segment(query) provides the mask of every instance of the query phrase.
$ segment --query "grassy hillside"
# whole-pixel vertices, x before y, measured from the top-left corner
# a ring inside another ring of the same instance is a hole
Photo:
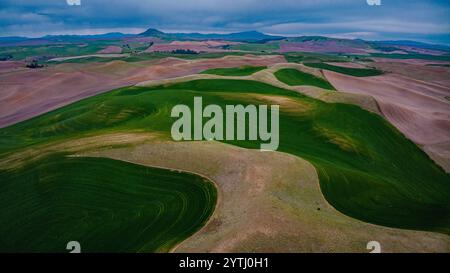
[[[336,66],[325,63],[317,62],[313,62],[315,63],[304,63],[304,65],[315,68],[323,69],[333,71],[339,73],[357,77],[360,77],[375,76],[383,74],[383,72],[379,70],[375,69],[365,68],[352,68]]]
[[[202,96],[204,105],[209,104],[227,105],[255,103],[258,97],[266,103],[273,96],[285,96],[286,100],[275,99],[276,103],[282,103],[280,110],[280,151],[299,156],[313,163],[319,174],[321,188],[327,200],[337,209],[347,215],[365,221],[381,225],[411,229],[435,231],[450,234],[450,175],[446,173],[432,161],[421,150],[381,117],[353,105],[324,103],[294,92],[274,87],[260,82],[233,80],[198,80],[169,86],[153,87],[132,87],[119,89],[81,101],[27,121],[0,130],[0,158],[26,147],[32,147],[36,144],[107,132],[122,132],[136,129],[163,133],[169,138],[170,129],[175,119],[170,118],[171,107],[178,104],[193,105],[193,96]],[[23,169],[14,174],[17,182],[7,185],[18,194],[22,192],[25,174]],[[259,148],[260,141],[229,141],[228,143],[248,148]],[[7,220],[17,214],[16,210],[2,215],[0,221],[8,224],[3,228],[11,230]],[[13,207],[22,204],[18,198],[5,203]],[[116,240],[127,241],[129,235],[125,234]],[[75,170],[71,176],[77,176]]]
[[[70,56],[75,56],[93,54],[103,49],[109,45],[115,45],[119,44],[119,41],[113,40],[107,41],[100,41],[90,42],[85,44],[81,43],[77,44],[61,44],[49,45],[27,46],[16,46],[0,47],[0,55],[5,56],[11,55],[13,60],[20,60],[24,59],[28,57],[41,56],[57,57]]]
[[[266,66],[240,66],[242,67],[226,68],[219,68],[209,69],[202,72],[199,74],[212,74],[224,76],[245,76],[250,75],[267,68]]]
[[[80,241],[82,252],[166,252],[199,229],[207,220],[214,209],[216,200],[216,190],[212,183],[194,175],[146,167],[109,159],[89,158],[70,158],[59,155],[55,155],[14,170],[0,171],[0,233],[9,235],[0,237],[0,252],[27,252],[31,251],[48,252],[68,252],[65,245],[70,241]]]
[[[321,62],[319,61],[326,62],[348,62],[352,59],[347,56],[332,54],[321,53],[301,52],[291,52],[289,53],[284,53],[285,59],[289,62],[297,63],[306,62]]]
[[[328,81],[310,74],[300,71],[296,69],[282,69],[275,72],[274,74],[278,80],[287,84],[291,86],[299,86],[301,85],[314,86],[330,90],[336,90]]]

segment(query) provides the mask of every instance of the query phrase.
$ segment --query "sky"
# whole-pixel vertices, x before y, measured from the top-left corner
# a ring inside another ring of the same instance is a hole
[[[348,38],[360,38],[368,40],[412,40],[450,45],[450,0],[41,0],[0,0],[0,36],[17,36],[38,37],[50,34],[97,34],[109,32],[138,33],[148,28],[155,28],[168,32],[179,32],[224,33],[255,30],[270,34],[289,36],[314,35]],[[382,5],[371,5],[367,3],[380,1]]]

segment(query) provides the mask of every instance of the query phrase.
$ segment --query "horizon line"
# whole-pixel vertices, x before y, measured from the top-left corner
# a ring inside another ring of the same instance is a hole
[[[335,39],[352,40],[360,40],[372,42],[384,42],[388,41],[407,42],[417,42],[432,45],[450,46],[450,43],[438,42],[433,42],[422,39],[371,39],[356,37],[343,37],[338,34],[282,34],[270,33],[257,30],[227,31],[207,31],[185,30],[178,30],[160,29],[151,27],[149,28],[132,28],[136,31],[119,31],[131,28],[117,28],[117,31],[100,28],[98,33],[83,33],[83,31],[91,30],[95,30],[95,28],[82,30],[78,30],[78,32],[69,31],[65,33],[61,32],[57,32],[50,34],[41,34],[34,37],[26,35],[12,35],[0,36],[0,38],[14,38],[37,39],[41,39],[50,36],[98,36],[110,34],[135,35],[138,35],[150,29],[158,30],[166,34],[201,34],[205,35],[212,34],[225,35],[230,34],[250,32],[258,32],[265,35],[286,38],[311,37],[322,37]]]

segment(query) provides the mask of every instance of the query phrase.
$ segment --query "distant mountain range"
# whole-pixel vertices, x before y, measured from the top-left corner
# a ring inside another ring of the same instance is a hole
[[[406,40],[392,40],[388,41],[373,41],[370,43],[375,44],[383,45],[390,46],[388,45],[402,46],[406,46],[419,48],[430,49],[435,49],[448,51],[450,50],[450,46],[446,45],[434,44],[432,44],[421,42]]]
[[[269,35],[256,31],[249,31],[233,33],[225,34],[221,34],[213,33],[209,34],[195,33],[165,33],[158,30],[151,28],[142,33],[138,34],[140,36],[148,36],[161,38],[166,39],[189,40],[217,40],[240,41],[245,41],[249,42],[256,41],[261,41],[276,40],[285,38],[286,37]]]
[[[0,46],[17,45],[36,45],[48,43],[81,42],[87,39],[118,39],[138,37],[156,37],[165,40],[220,40],[237,41],[253,43],[261,43],[278,40],[284,40],[290,42],[295,42],[299,43],[311,41],[316,42],[327,42],[332,41],[360,48],[369,47],[388,48],[391,46],[405,46],[428,49],[437,49],[446,51],[450,51],[450,46],[429,44],[420,42],[412,41],[367,41],[360,39],[346,39],[332,38],[321,36],[311,36],[289,37],[278,36],[265,34],[257,31],[248,31],[224,34],[212,33],[208,34],[198,33],[166,33],[153,28],[150,28],[143,32],[138,34],[126,34],[117,32],[93,35],[49,35],[39,38],[15,37],[0,37]]]
[[[49,35],[38,38],[16,37],[0,37],[0,43],[7,43],[9,42],[14,43],[33,40],[58,41],[71,41],[83,39],[118,39],[130,37],[155,37],[163,39],[180,40],[218,40],[241,41],[253,42],[258,41],[280,40],[286,37],[269,35],[256,31],[251,31],[223,34],[218,34],[214,33],[210,34],[194,33],[165,33],[156,29],[150,28],[139,34],[124,34],[118,32],[94,35]]]

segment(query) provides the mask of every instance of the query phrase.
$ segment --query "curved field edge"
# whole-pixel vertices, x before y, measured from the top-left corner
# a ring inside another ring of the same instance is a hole
[[[53,153],[35,161],[31,161],[20,167],[0,171],[0,203],[3,208],[0,213],[1,224],[0,228],[1,234],[9,234],[0,238],[0,252],[68,252],[65,248],[69,241],[79,241],[83,252],[167,252],[200,229],[212,215],[216,203],[217,193],[215,186],[203,177],[189,173],[144,166],[106,158],[78,157],[70,157]]]
[[[177,252],[366,252],[366,242],[376,239],[382,244],[383,252],[446,252],[450,250],[450,237],[436,233],[422,232],[394,229],[368,224],[343,215],[327,203],[320,190],[319,181],[315,168],[308,162],[295,156],[279,152],[261,152],[257,150],[240,148],[235,146],[212,141],[202,142],[174,142],[164,138],[161,134],[138,132],[130,133],[119,132],[111,134],[104,134],[35,146],[22,152],[22,156],[35,161],[37,155],[44,157],[58,151],[81,157],[104,157],[146,166],[174,170],[196,174],[214,182],[218,192],[216,208],[206,224],[201,229],[171,250]],[[22,161],[2,160],[0,167],[14,165],[15,169]]]
[[[300,115],[293,117],[290,105],[288,110],[282,107],[280,130],[280,151],[287,152],[309,160],[318,170],[322,190],[326,198],[335,208],[348,215],[365,221],[382,225],[409,229],[428,230],[449,233],[450,219],[450,193],[449,176],[413,143],[406,138],[383,118],[354,106],[342,104],[324,104],[297,94],[284,94],[291,97],[299,96],[302,103],[298,103]],[[267,86],[261,83],[232,81],[210,80],[203,81],[199,80],[164,87],[164,90],[195,90],[203,92],[243,92],[281,95],[286,90]],[[258,144],[247,142],[229,142],[235,145],[251,148],[259,148]],[[231,104],[240,103],[232,100]]]
[[[306,66],[314,68],[323,69],[333,71],[339,73],[357,77],[365,77],[382,75],[384,72],[380,70],[371,68],[353,68],[338,66],[320,62],[311,62],[313,63],[304,62],[303,64]]]
[[[240,66],[242,67],[222,68],[218,68],[208,69],[206,70],[201,72],[200,74],[209,74],[225,76],[246,76],[251,75],[259,71],[263,70],[267,68],[267,66]]]
[[[300,64],[292,63],[278,63],[268,67],[268,68],[248,76],[225,76],[206,74],[197,74],[160,80],[150,80],[138,83],[134,86],[143,87],[150,87],[168,85],[188,81],[210,79],[249,80],[265,83],[270,85],[302,94],[325,102],[334,103],[344,103],[356,105],[371,112],[372,112],[382,115],[377,102],[371,96],[344,92],[336,92],[312,86],[290,86],[278,80],[274,74],[279,70],[287,68],[288,69],[295,69],[321,79],[328,80],[319,69],[310,68]]]
[[[212,179],[218,188],[218,205],[212,217],[201,230],[176,247],[175,252],[366,252],[366,242],[376,239],[383,244],[383,252],[446,252],[450,250],[450,238],[442,234],[394,229],[368,224],[343,215],[327,203],[320,190],[318,177],[315,168],[308,162],[295,156],[279,152],[261,152],[257,150],[240,148],[235,146],[212,141],[179,142],[165,141],[152,141],[131,147],[120,147],[97,151],[81,152],[82,156],[97,156],[125,160],[148,166],[156,166],[202,174]]]
[[[330,90],[335,90],[335,88],[325,79],[320,78],[308,73],[292,68],[286,68],[278,70],[274,74],[278,80],[291,86],[296,86],[305,85],[314,86],[325,89]]]
[[[279,103],[281,107],[280,122],[280,151],[288,153],[304,158],[314,164],[319,173],[322,191],[329,202],[344,214],[369,222],[388,226],[448,233],[450,214],[449,202],[450,198],[449,177],[416,146],[382,118],[352,105],[326,103],[283,89],[258,82],[238,80],[198,80],[178,84],[155,87],[138,87],[124,88],[79,102],[26,122],[1,130],[0,134],[11,141],[9,149],[18,148],[58,138],[73,136],[82,132],[108,131],[141,129],[149,131],[168,132],[174,120],[169,118],[172,106],[180,103],[192,106],[194,96],[203,96],[204,103],[225,104],[244,104],[250,101],[244,97],[250,94],[259,101]],[[230,142],[230,144],[248,148],[259,148],[259,142]],[[280,101],[279,97],[287,98]]]

